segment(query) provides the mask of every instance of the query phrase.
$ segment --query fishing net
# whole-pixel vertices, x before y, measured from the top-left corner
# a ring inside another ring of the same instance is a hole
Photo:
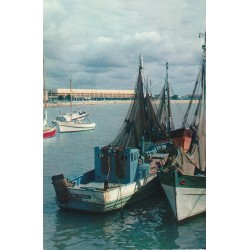
[[[183,131],[185,132],[185,128],[189,127],[188,133],[190,131],[192,136],[191,140],[191,144],[188,151],[184,153],[184,149],[181,147],[175,147],[177,154],[169,155],[169,162],[165,165],[171,166],[176,164],[182,173],[188,175],[194,175],[195,169],[204,172],[206,169],[206,63],[205,50],[202,56],[201,64],[190,101],[183,119],[182,125],[182,129],[176,130],[170,132],[170,137],[174,138],[178,137],[178,133]],[[183,135],[180,133],[181,136],[185,136]],[[191,121],[190,123],[187,121]]]
[[[156,116],[161,125],[165,127],[166,125],[165,126],[167,119],[167,114],[166,99],[166,95],[165,84],[164,87],[162,89],[160,94],[157,99],[153,101],[154,105],[154,109],[155,109]]]
[[[154,108],[152,104],[148,91],[144,98],[143,81],[143,73],[142,58],[140,58],[140,62],[138,75],[137,82],[135,88],[135,93],[133,101],[132,101],[127,114],[120,130],[117,136],[114,141],[110,143],[110,146],[115,147],[123,146],[124,147],[133,147],[140,148],[141,144],[142,136],[146,142],[147,141],[154,142],[161,137],[166,137],[166,134],[162,128],[156,116]]]

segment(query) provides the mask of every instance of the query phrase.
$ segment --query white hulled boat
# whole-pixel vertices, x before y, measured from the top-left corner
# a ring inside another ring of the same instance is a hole
[[[206,130],[206,54],[206,32],[205,35],[201,34],[205,37],[205,43],[202,47],[203,49],[202,60],[195,86],[193,93],[193,97],[187,109],[184,119],[183,125],[185,126],[188,119],[187,118],[190,114],[190,108],[193,102],[195,96],[200,96],[198,103],[193,110],[192,122],[189,127],[193,130],[191,144],[189,149],[186,153],[182,147],[175,146],[169,152],[168,161],[161,170],[159,174],[161,184],[167,197],[177,221],[180,221],[202,213],[206,211]]]
[[[95,123],[90,122],[90,120],[86,117],[89,115],[86,111],[78,110],[72,112],[72,92],[71,94],[72,86],[72,81],[70,78],[70,113],[62,114],[60,114],[57,118],[56,116],[56,121],[55,121],[58,125],[60,133],[69,132],[77,132],[95,129],[96,125]]]

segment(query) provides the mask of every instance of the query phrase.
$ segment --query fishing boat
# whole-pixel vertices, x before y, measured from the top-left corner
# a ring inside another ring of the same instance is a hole
[[[148,197],[158,191],[160,184],[157,174],[159,162],[164,165],[169,154],[165,153],[158,154],[158,148],[165,149],[173,144],[166,143],[159,145],[155,145],[154,142],[165,135],[165,133],[158,122],[150,102],[147,102],[147,98],[144,98],[143,81],[143,60],[141,54],[140,59],[138,76],[135,91],[135,95],[121,128],[115,140],[108,145],[101,147],[95,147],[95,164],[94,169],[77,177],[70,180],[66,179],[63,174],[56,175],[52,176],[52,181],[56,194],[56,202],[59,207],[65,209],[77,210],[82,212],[103,213],[122,208],[140,200]]]
[[[191,140],[193,131],[188,127],[184,125],[177,129],[175,129],[172,112],[170,100],[170,84],[168,78],[168,61],[166,61],[166,74],[165,83],[159,96],[157,100],[153,101],[154,105],[152,106],[154,107],[157,118],[162,126],[166,131],[168,135],[167,141],[171,140],[177,146],[181,148],[186,152],[188,151],[191,143]],[[167,140],[165,139],[166,140],[161,140],[161,142]]]
[[[52,126],[48,125],[47,116],[47,110],[46,93],[46,84],[45,77],[44,60],[43,62],[43,78],[44,82],[43,98],[43,106],[44,110],[43,119],[43,139],[45,139],[53,137],[56,135],[56,126]]]
[[[172,209],[174,215],[177,221],[180,221],[202,213],[206,211],[206,123],[206,99],[205,94],[206,86],[206,33],[201,35],[205,38],[205,44],[202,46],[203,50],[201,63],[193,94],[193,98],[200,90],[199,94],[200,98],[198,104],[195,104],[194,113],[190,112],[194,99],[191,100],[184,117],[184,122],[186,121],[188,116],[191,115],[193,119],[190,126],[193,130],[191,145],[188,151],[184,152],[183,148],[174,145],[171,150],[168,151],[169,155],[166,164],[161,169],[159,176],[162,186]]]
[[[56,119],[55,123],[58,124],[60,133],[71,132],[78,132],[82,131],[95,129],[96,125],[95,123],[90,122],[90,120],[86,117],[89,115],[86,111],[78,110],[72,112],[72,79],[70,79],[70,113],[62,114],[59,115]]]

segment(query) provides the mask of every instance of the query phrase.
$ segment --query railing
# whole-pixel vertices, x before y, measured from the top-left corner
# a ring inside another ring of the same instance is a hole
[[[70,179],[70,181],[75,183],[75,185],[79,185],[83,176],[82,174],[81,176],[75,177],[72,179]]]
[[[94,169],[87,172],[80,176],[72,178],[70,181],[75,183],[75,185],[84,184],[94,180],[95,171],[94,170]]]

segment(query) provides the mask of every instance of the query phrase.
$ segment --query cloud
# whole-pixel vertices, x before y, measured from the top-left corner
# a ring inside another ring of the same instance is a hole
[[[160,34],[158,32],[154,31],[150,32],[146,32],[138,33],[135,34],[135,39],[138,40],[146,42],[154,42],[152,43],[156,42],[156,43],[160,41],[161,37],[160,39]]]
[[[74,75],[74,84],[75,88],[79,87],[107,89],[133,89],[138,68],[138,60],[140,53],[143,53],[144,61],[145,75],[149,75],[155,85],[155,92],[159,91],[165,77],[165,60],[169,61],[173,85],[176,93],[181,94],[191,93],[200,62],[202,40],[198,38],[198,34],[205,31],[205,0],[182,0],[178,1],[164,0],[158,0],[156,5],[153,0],[136,0],[132,1],[118,0],[108,0],[104,1],[96,0],[76,0],[72,1],[64,0],[44,0],[44,56],[46,60],[46,76],[47,88],[68,87],[68,80],[70,75]]]

